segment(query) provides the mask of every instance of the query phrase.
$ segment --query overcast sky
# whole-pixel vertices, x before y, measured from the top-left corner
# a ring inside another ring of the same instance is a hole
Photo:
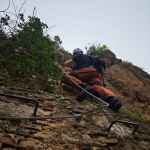
[[[35,6],[37,11],[36,16],[40,18],[42,22],[46,23],[49,27],[56,26],[49,30],[48,34],[52,37],[58,35],[62,41],[62,45],[66,51],[67,50],[72,53],[73,49],[77,48],[81,48],[85,52],[85,46],[89,43],[94,43],[96,42],[102,45],[106,44],[109,49],[116,54],[116,57],[125,61],[128,61],[137,66],[143,69],[150,74],[150,16],[150,0],[27,0],[22,10],[22,12],[25,10],[24,16],[32,15]],[[9,0],[0,0],[0,11],[5,10],[9,4]],[[21,6],[25,0],[14,0],[14,3],[18,11]],[[9,11],[14,12],[12,2],[8,10]]]

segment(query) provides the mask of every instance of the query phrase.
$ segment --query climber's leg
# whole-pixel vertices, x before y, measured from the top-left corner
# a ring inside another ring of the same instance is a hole
[[[94,90],[99,96],[101,98],[108,103],[110,108],[114,110],[116,110],[120,109],[122,105],[117,98],[117,97],[113,92],[109,90],[104,87],[103,86],[101,82],[100,78],[94,77],[96,78],[94,78],[91,80],[90,80],[89,84],[93,86]]]
[[[80,90],[80,88],[76,85],[78,85],[82,87],[86,85],[87,84],[78,79],[74,77],[69,74],[67,75],[62,78],[62,82],[65,84],[70,86],[78,90]]]

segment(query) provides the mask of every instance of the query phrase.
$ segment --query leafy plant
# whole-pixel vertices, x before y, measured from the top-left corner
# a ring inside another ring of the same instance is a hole
[[[97,44],[92,44],[88,47],[86,46],[85,48],[87,52],[87,55],[93,55],[97,57],[100,56],[101,52],[106,49],[107,49],[107,46],[105,45],[101,46],[100,44],[95,45]]]
[[[121,62],[125,65],[133,65],[131,62],[127,61],[123,61]]]
[[[144,117],[143,116],[142,118],[143,114],[140,114],[136,112],[133,112],[127,109],[123,109],[123,110],[126,114],[134,116],[139,119],[141,119],[145,121],[150,122],[150,120]]]
[[[14,82],[8,75],[6,84],[9,88],[10,87],[14,85]]]
[[[54,36],[54,42],[55,40],[58,44],[62,44],[62,41],[61,41],[59,36]]]
[[[70,52],[68,51],[64,51],[68,54],[70,54]]]
[[[1,30],[0,31],[0,38],[4,40],[0,40],[0,49],[1,53],[0,58],[0,69],[3,70],[5,69],[8,73],[10,77],[11,78],[6,81],[10,84],[10,79],[13,79],[13,83],[14,81],[18,82],[18,79],[21,81],[28,76],[36,76],[36,84],[41,87],[43,86],[47,91],[50,91],[54,88],[52,87],[54,84],[58,84],[58,82],[61,78],[61,71],[58,66],[54,61],[55,61],[60,57],[61,57],[59,53],[55,51],[55,45],[57,45],[61,43],[60,39],[57,35],[55,38],[55,41],[52,41],[49,36],[50,35],[44,35],[45,31],[48,27],[47,25],[41,22],[39,18],[34,16],[30,16],[28,17],[28,21],[25,21],[24,16],[21,12],[18,16],[19,20],[15,26],[14,30],[9,31],[9,34],[8,31],[3,29],[8,28],[10,29],[11,24],[9,24],[10,18],[7,14],[6,16],[0,19]],[[48,79],[50,78],[51,80]]]

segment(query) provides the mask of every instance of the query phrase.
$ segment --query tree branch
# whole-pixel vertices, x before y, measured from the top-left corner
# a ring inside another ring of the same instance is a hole
[[[1,11],[0,12],[4,12],[7,11],[8,7],[9,9],[10,4],[10,0],[9,1],[9,2],[8,6],[5,10]]]

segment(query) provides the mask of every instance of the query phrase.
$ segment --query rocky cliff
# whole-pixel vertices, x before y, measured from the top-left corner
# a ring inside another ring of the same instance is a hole
[[[105,50],[101,56],[107,62],[107,67],[104,78],[105,78],[106,88],[110,89],[116,94],[123,105],[121,109],[117,112],[112,110],[107,107],[103,107],[105,104],[93,98],[88,97],[87,99],[80,103],[75,100],[78,92],[70,87],[63,85],[59,85],[55,86],[55,92],[52,94],[44,92],[36,93],[32,87],[33,79],[29,78],[22,83],[22,88],[18,88],[14,87],[10,88],[1,83],[0,88],[0,93],[8,94],[23,97],[30,99],[38,100],[39,104],[35,118],[33,115],[35,108],[35,104],[26,100],[2,95],[0,97],[0,116],[4,116],[0,119],[0,148],[4,150],[11,150],[15,149],[22,150],[93,150],[146,150],[150,149],[150,127],[149,129],[150,121],[150,75],[134,65],[122,62],[123,61],[119,59],[109,50]],[[121,120],[127,123],[114,122],[114,123],[108,132],[108,128],[112,122],[113,121]],[[70,68],[62,68],[66,71],[70,71]],[[133,135],[134,128],[135,130],[137,125],[139,126]],[[14,119],[17,117],[21,117],[23,119]],[[6,119],[4,117],[13,117]]]

